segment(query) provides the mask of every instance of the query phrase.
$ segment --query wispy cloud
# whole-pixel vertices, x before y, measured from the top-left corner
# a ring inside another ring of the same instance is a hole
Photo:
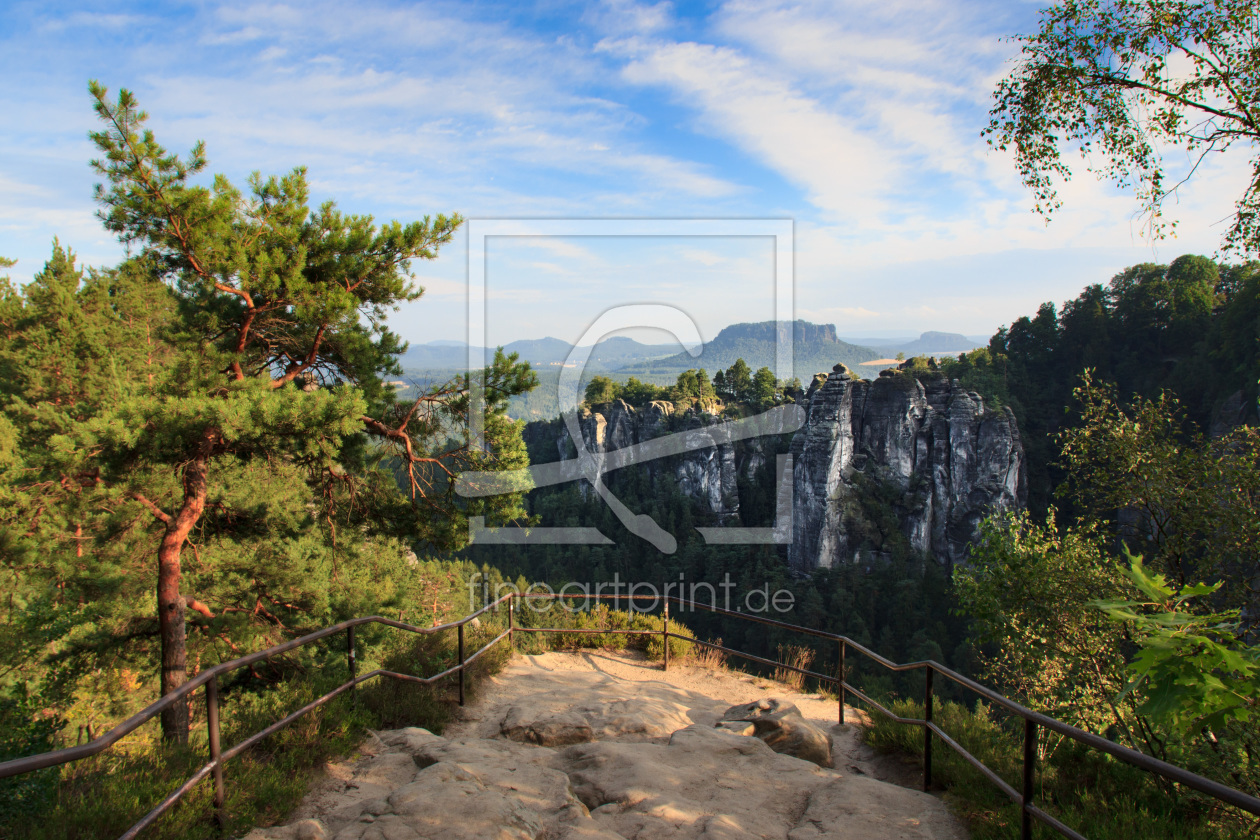
[[[698,110],[697,127],[734,142],[803,190],[817,207],[838,220],[851,220],[884,210],[888,187],[900,181],[899,165],[876,139],[865,135],[840,116],[736,50],[711,44],[654,42],[633,39],[603,42],[606,51],[629,58],[622,75],[631,82],[666,86],[686,104]]]
[[[64,17],[47,19],[42,22],[41,29],[46,32],[58,32],[79,28],[117,31],[147,23],[153,22],[154,18],[144,15],[118,13],[74,12]]]

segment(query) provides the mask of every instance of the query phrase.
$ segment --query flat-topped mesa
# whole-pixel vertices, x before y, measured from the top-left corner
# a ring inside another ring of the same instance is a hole
[[[683,433],[689,436],[687,453],[667,459],[646,461],[637,468],[647,470],[653,479],[663,468],[672,472],[683,494],[698,501],[710,512],[724,519],[736,518],[739,511],[737,481],[738,469],[736,447],[732,444],[716,444],[706,430],[727,421],[720,417],[721,401],[708,400],[681,411],[670,401],[653,401],[637,409],[621,399],[592,410],[583,409],[578,418],[586,448],[600,458],[610,452],[674,433]],[[557,445],[562,460],[573,458],[576,450],[567,429],[562,425]],[[588,492],[590,487],[583,482],[582,493]]]
[[[1026,503],[1025,458],[1015,418],[1009,408],[987,411],[980,395],[944,378],[920,380],[905,372],[884,371],[874,382],[855,379],[839,364],[829,376],[814,378],[805,397],[807,420],[791,444],[794,458],[793,538],[788,561],[798,572],[889,557],[897,542],[915,555],[948,564],[964,562],[981,520],[992,512],[1022,509]],[[891,535],[868,515],[876,506],[894,514],[899,532]]]
[[[815,324],[802,320],[797,320],[792,322],[778,321],[733,324],[723,329],[719,334],[718,339],[725,338],[731,340],[737,339],[774,342],[786,337],[790,328],[793,342],[838,342],[838,338],[834,324]]]

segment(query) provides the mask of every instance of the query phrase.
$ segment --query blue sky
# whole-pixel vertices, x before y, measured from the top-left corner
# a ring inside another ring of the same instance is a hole
[[[477,218],[789,218],[794,221],[796,316],[836,326],[841,335],[914,335],[928,328],[983,335],[1050,300],[1058,302],[1134,263],[1213,251],[1247,175],[1245,156],[1207,160],[1168,215],[1180,221],[1179,238],[1153,246],[1142,238],[1136,202],[1083,170],[1063,190],[1064,208],[1048,228],[1035,214],[1008,155],[991,151],[980,138],[995,87],[1018,51],[1005,37],[1036,30],[1038,4],[1006,0],[862,0],[831,3],[388,3],[125,3],[106,4],[10,3],[0,13],[0,52],[5,120],[0,127],[0,255],[20,259],[10,274],[21,283],[40,269],[55,235],[92,265],[112,264],[123,253],[93,216],[90,131],[95,127],[86,81],[134,90],[163,145],[180,152],[205,139],[212,170],[242,183],[249,172],[279,173],[304,164],[317,202],[333,197],[347,211],[405,220],[442,212]],[[706,339],[727,323],[768,319],[774,279],[771,240],[733,237],[592,239],[525,236],[491,243],[487,250],[487,324],[491,343],[549,335],[573,341],[606,305],[671,302],[691,314]],[[461,236],[434,261],[412,266],[427,294],[393,316],[394,329],[412,342],[465,338],[466,237]]]

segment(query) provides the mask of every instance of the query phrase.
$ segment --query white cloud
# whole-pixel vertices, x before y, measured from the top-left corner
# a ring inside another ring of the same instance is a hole
[[[637,3],[633,0],[603,0],[598,4],[589,6],[584,14],[584,18],[596,27],[606,32],[617,34],[648,34],[664,30],[673,24],[672,4],[668,2],[659,2],[652,4]]]
[[[629,57],[622,75],[637,84],[664,85],[697,110],[701,127],[744,148],[810,195],[809,200],[834,219],[849,221],[886,210],[889,185],[900,182],[900,164],[886,153],[880,142],[857,131],[851,122],[842,118],[734,49],[698,43],[657,43],[631,39],[619,42],[605,41],[603,49]]]
[[[257,40],[265,36],[263,30],[255,26],[247,26],[240,29],[225,31],[214,33],[209,33],[203,37],[203,43],[214,45],[232,44],[243,43]]]
[[[49,32],[57,32],[74,28],[85,28],[117,31],[151,22],[153,19],[146,16],[120,13],[75,12],[63,18],[44,21],[40,29]]]

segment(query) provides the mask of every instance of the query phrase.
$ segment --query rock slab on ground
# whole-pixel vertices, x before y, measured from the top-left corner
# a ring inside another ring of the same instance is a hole
[[[626,679],[624,658],[586,659],[592,670],[577,668],[560,653],[517,658],[489,691],[443,738],[418,727],[377,733],[364,748],[368,755],[357,763],[332,767],[323,789],[311,795],[288,825],[253,830],[245,840],[656,840],[752,840],[757,837],[784,840],[965,840],[967,834],[936,797],[867,776],[850,749],[836,752],[845,768],[838,769],[776,751],[758,734],[759,725],[785,721],[840,738],[850,731],[804,715],[792,701],[775,697],[731,707],[713,696],[653,679]],[[730,677],[728,700],[755,689],[747,679]],[[792,697],[809,708],[835,708],[802,695]],[[567,705],[558,697],[558,685],[567,685]],[[686,683],[686,668],[669,675]],[[590,740],[563,743],[589,731]],[[555,747],[538,743],[555,738]]]

